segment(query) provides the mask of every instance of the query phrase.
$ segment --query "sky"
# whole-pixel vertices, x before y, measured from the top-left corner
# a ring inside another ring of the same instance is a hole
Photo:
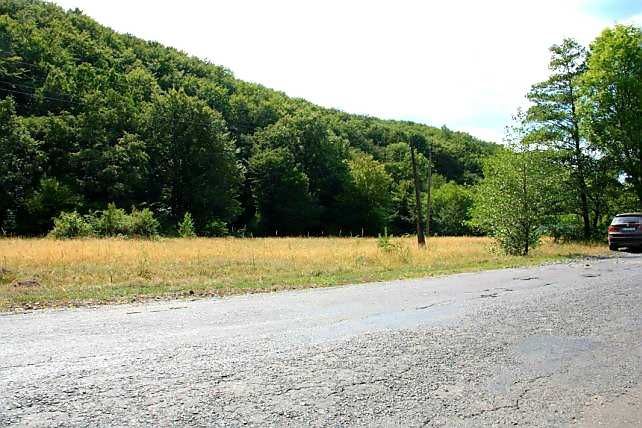
[[[505,127],[518,107],[526,107],[525,95],[531,85],[546,78],[548,73],[549,47],[570,36],[587,45],[606,27],[619,22],[642,25],[642,0],[289,0],[228,0],[208,1],[188,0],[174,1],[152,0],[54,0],[64,8],[78,8],[101,23],[121,32],[160,42],[230,69],[237,78],[258,83],[327,107],[389,119],[410,120],[438,127],[445,125],[452,129],[466,131],[480,138],[501,142]]]

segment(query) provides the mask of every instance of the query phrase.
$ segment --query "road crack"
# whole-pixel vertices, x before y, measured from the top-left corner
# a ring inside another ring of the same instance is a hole
[[[476,412],[471,413],[462,417],[464,419],[469,419],[478,417],[482,416],[487,413],[491,413],[503,410],[520,410],[520,402],[523,402],[525,397],[533,389],[529,387],[525,387],[517,396],[513,401],[513,403],[499,406],[494,406],[490,408],[480,410]],[[534,378],[516,381],[513,383],[514,385],[525,384],[530,385],[540,380],[549,378],[553,376],[553,374],[547,374],[534,377]]]

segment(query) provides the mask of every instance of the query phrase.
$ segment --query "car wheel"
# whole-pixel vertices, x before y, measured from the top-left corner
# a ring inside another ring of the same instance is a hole
[[[619,249],[619,247],[617,245],[613,244],[609,244],[609,250],[614,251],[618,251]]]

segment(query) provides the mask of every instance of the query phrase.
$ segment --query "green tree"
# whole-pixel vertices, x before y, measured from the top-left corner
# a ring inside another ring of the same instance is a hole
[[[572,209],[580,214],[583,224],[583,235],[586,240],[592,235],[592,224],[590,216],[590,193],[595,189],[589,189],[587,179],[593,154],[580,131],[580,117],[578,111],[578,106],[580,99],[579,81],[586,68],[586,50],[574,40],[566,39],[559,45],[555,45],[550,48],[551,56],[549,67],[551,74],[548,79],[533,86],[528,94],[528,98],[533,104],[527,111],[526,119],[531,127],[529,139],[543,144],[556,151],[558,160],[570,172],[569,193],[574,200],[570,204]]]
[[[42,178],[34,192],[30,195],[26,202],[26,207],[31,219],[28,230],[33,233],[44,233],[50,230],[53,224],[53,218],[63,211],[72,211],[82,205],[81,198],[65,184],[60,182],[55,178]]]
[[[311,109],[303,109],[293,114],[285,116],[275,123],[255,135],[257,146],[264,148],[285,148],[293,157],[294,163],[307,178],[310,197],[316,203],[320,218],[319,225],[312,231],[325,232],[319,229],[337,229],[337,223],[342,224],[341,213],[336,210],[338,203],[338,197],[343,193],[345,186],[349,179],[347,166],[345,161],[349,155],[349,145],[346,141],[332,132],[323,116]]]
[[[23,208],[26,199],[35,183],[45,156],[41,151],[38,143],[29,135],[20,118],[16,115],[15,104],[11,97],[0,101],[0,233],[11,233],[16,231],[16,212]]]
[[[192,214],[197,225],[204,226],[210,218],[216,217],[224,221],[234,218],[239,212],[238,191],[242,176],[234,155],[233,146],[228,134],[225,123],[220,114],[214,111],[203,102],[179,91],[171,90],[168,94],[156,97],[148,113],[148,124],[145,136],[151,160],[151,170],[149,186],[152,191],[151,199],[160,202],[160,208],[170,218],[179,219],[188,211]]]
[[[359,152],[355,152],[348,163],[350,178],[347,188],[341,199],[341,205],[343,223],[342,224],[346,231],[351,231],[358,234],[362,231],[370,235],[382,232],[387,225],[390,214],[391,197],[390,192],[392,179],[385,169],[384,165],[376,160],[370,155]]]
[[[352,191],[349,164],[351,151],[357,148],[383,164],[394,179],[391,229],[401,233],[413,230],[414,206],[409,159],[388,161],[388,147],[402,140],[401,135],[420,135],[430,140],[436,171],[456,183],[474,184],[481,176],[481,160],[498,148],[465,133],[408,122],[400,122],[350,114],[321,107],[262,86],[237,79],[229,70],[157,43],[114,32],[77,10],[67,11],[48,1],[2,0],[0,6],[0,96],[11,95],[15,101],[15,120],[37,143],[38,161],[27,161],[17,176],[12,168],[1,180],[12,180],[10,198],[4,192],[0,201],[0,221],[21,233],[39,233],[50,221],[50,209],[24,210],[25,202],[42,198],[41,177],[58,182],[61,190],[77,196],[76,203],[63,209],[83,213],[104,209],[109,200],[121,207],[150,207],[167,230],[178,223],[187,210],[192,213],[198,234],[212,233],[212,221],[228,224],[233,231],[251,226],[257,214],[257,200],[263,199],[262,213],[278,213],[283,207],[268,207],[261,195],[253,195],[258,177],[244,178],[253,157],[283,147],[292,158],[298,189],[306,186],[305,210],[292,233],[336,233],[355,223],[354,216],[342,209],[344,195]],[[419,177],[424,177],[425,146],[417,149]],[[0,168],[13,163],[5,152]],[[16,186],[14,178],[19,175],[26,179]],[[260,179],[262,188],[268,188],[267,179]],[[52,209],[58,202],[46,202]]]
[[[399,142],[387,145],[383,151],[383,158],[386,171],[392,178],[393,182],[391,192],[391,214],[390,221],[392,229],[395,233],[411,233],[415,228],[415,215],[416,209],[415,205],[414,178],[412,173],[410,148],[408,144],[404,142]],[[416,160],[419,177],[427,177],[428,165],[428,161],[423,154],[417,152]],[[422,184],[428,184],[421,180]],[[422,188],[422,192],[426,190]]]
[[[453,182],[448,182],[439,186],[435,186],[433,190],[433,204],[431,224],[432,224],[431,230],[440,235],[458,236],[473,233],[469,226],[469,222],[473,203],[473,193],[466,187]]]
[[[179,222],[177,230],[178,234],[181,238],[192,238],[196,237],[196,232],[194,222],[192,217],[189,212],[185,212],[185,213],[181,221]]]
[[[638,206],[642,206],[642,30],[634,26],[617,25],[613,28],[608,28],[591,44],[587,70],[582,79],[584,125],[590,136],[591,141],[608,156],[620,169],[634,188],[638,198]]]
[[[550,159],[547,152],[520,143],[514,150],[505,150],[486,160],[484,167],[484,179],[475,187],[475,199],[472,211],[472,223],[497,239],[503,250],[510,254],[525,255],[538,244],[545,226],[558,204],[560,196],[559,181],[563,174]]]
[[[145,185],[149,175],[149,157],[145,142],[137,135],[126,132],[102,154],[104,161],[104,167],[97,174],[97,178],[105,184],[107,200],[113,200],[121,205],[143,202],[140,197],[145,191]]]
[[[285,147],[263,150],[253,156],[250,162],[250,177],[257,207],[260,232],[267,234],[301,234],[317,227],[319,216],[319,210],[309,191],[309,181],[305,173],[299,169],[292,154]]]

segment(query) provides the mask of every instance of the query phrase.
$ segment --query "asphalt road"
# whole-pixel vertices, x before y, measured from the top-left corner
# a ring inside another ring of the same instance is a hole
[[[642,256],[624,255],[615,258],[415,280],[206,300],[47,311],[0,316],[0,425],[73,426],[135,425],[386,426],[642,426],[640,377],[642,348]]]

